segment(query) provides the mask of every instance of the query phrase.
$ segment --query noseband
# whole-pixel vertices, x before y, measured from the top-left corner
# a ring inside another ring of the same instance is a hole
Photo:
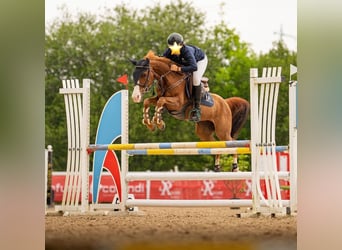
[[[147,76],[144,83],[142,84],[137,82],[140,82],[138,81],[134,84],[137,85],[142,88],[143,88],[145,92],[149,90],[148,81],[149,83],[150,74],[151,70],[150,66],[136,66],[136,68],[146,69],[140,72],[139,77],[140,79],[140,75],[147,70],[148,71]]]

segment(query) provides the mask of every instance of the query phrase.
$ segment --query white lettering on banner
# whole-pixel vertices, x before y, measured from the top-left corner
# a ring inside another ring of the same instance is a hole
[[[162,185],[162,189],[160,186],[159,191],[161,192],[161,196],[163,196],[167,195],[171,196],[171,191],[170,191],[172,187],[172,182],[168,180],[165,180],[161,181]]]
[[[201,190],[203,194],[203,196],[208,196],[206,195],[213,196],[213,192],[212,191],[214,187],[214,185],[213,181],[209,180],[203,180],[204,188],[201,188]]]
[[[131,193],[144,193],[145,191],[145,189],[143,183],[139,183],[138,185],[129,185],[128,187],[128,191]],[[100,184],[99,191],[105,193],[117,193],[117,189],[116,185],[104,185]]]
[[[117,189],[116,186],[112,185],[100,185],[100,190],[104,193],[117,193]]]
[[[138,185],[129,185],[128,188],[128,192],[131,193],[145,193],[145,189],[144,184],[140,182]]]
[[[246,180],[245,182],[247,187],[247,190],[245,192],[245,196],[247,196],[251,195],[252,191],[252,182],[250,180]]]
[[[62,183],[57,183],[56,185],[52,185],[52,191],[53,189],[55,193],[63,193],[64,191],[64,185],[60,184]]]

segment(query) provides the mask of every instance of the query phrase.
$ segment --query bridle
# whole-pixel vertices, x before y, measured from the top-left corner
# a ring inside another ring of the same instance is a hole
[[[140,83],[136,82],[135,85],[137,85],[144,90],[144,93],[148,92],[150,89],[154,84],[149,85],[151,73],[157,80],[157,86],[160,90],[162,94],[160,95],[163,96],[167,91],[171,90],[179,85],[189,76],[187,75],[169,86],[166,88],[164,88],[164,83],[163,85],[164,77],[166,76],[173,71],[169,70],[165,73],[166,74],[160,75],[152,69],[150,65],[146,66],[148,65],[144,66],[136,65],[136,68],[146,69],[140,72],[142,73],[138,74],[140,75],[147,70],[148,72],[145,80],[144,83]]]

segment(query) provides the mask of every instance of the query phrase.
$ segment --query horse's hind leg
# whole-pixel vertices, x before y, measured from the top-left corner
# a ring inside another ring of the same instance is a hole
[[[245,124],[248,118],[250,111],[250,105],[248,101],[242,98],[238,97],[233,97],[225,99],[225,100],[229,107],[230,107],[232,115],[232,128],[231,135],[235,141],[237,139],[240,131]],[[233,160],[232,171],[237,173],[238,169],[238,155],[233,155]]]
[[[239,171],[238,164],[238,156],[239,155],[235,154],[233,156],[233,162],[231,171],[233,172],[237,172]]]
[[[197,123],[196,122],[196,127],[195,131],[201,141],[215,141],[215,139],[214,135],[215,129],[212,123],[208,121],[202,121]],[[216,172],[220,172],[221,169],[220,164],[220,155],[215,155],[215,160],[214,171]]]
[[[230,134],[231,128],[231,124],[228,122],[225,123],[225,127],[222,123],[217,122],[215,130],[217,136],[219,140],[224,141],[229,141],[233,140],[233,139]],[[237,155],[234,155],[233,158],[233,162],[231,171],[235,172],[238,170],[237,159],[238,161]],[[215,165],[216,167],[216,162],[218,162],[218,166],[219,168],[220,155],[218,155],[215,159]]]
[[[215,155],[215,159],[214,172],[220,172],[221,171],[220,160],[220,155],[218,154],[219,155]]]

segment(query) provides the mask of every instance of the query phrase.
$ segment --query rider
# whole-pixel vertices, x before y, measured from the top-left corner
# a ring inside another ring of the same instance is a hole
[[[190,120],[197,122],[200,121],[201,113],[200,107],[201,85],[201,79],[206,69],[208,61],[205,53],[201,49],[197,47],[192,45],[188,45],[184,43],[183,36],[178,33],[173,33],[168,36],[167,41],[168,47],[163,54],[163,56],[168,58],[182,66],[178,67],[177,65],[171,65],[171,70],[173,71],[188,72],[193,73],[193,87],[194,109],[190,113]]]

